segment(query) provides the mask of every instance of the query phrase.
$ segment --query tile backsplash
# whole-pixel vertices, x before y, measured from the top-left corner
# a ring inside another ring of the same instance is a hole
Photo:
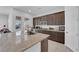
[[[63,25],[36,25],[43,29],[55,30],[64,30],[65,28],[65,26]]]

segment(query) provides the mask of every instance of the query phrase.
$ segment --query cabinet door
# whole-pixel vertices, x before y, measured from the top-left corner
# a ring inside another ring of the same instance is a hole
[[[49,25],[54,25],[55,23],[54,19],[54,15],[47,15],[48,26]]]
[[[64,32],[57,32],[57,40],[56,41],[60,43],[63,43],[64,45]]]
[[[54,16],[52,13],[51,18],[52,25],[55,25],[56,21],[55,18],[55,14]]]
[[[60,25],[58,24],[59,22],[59,16],[57,12],[55,15],[54,13],[55,17],[55,25]]]
[[[38,25],[41,25],[41,22],[42,20],[40,16],[38,19]]]
[[[64,25],[64,12],[60,12],[59,14],[58,12],[58,24],[60,25]]]
[[[39,20],[41,21],[39,21],[40,25],[46,25],[47,23],[46,24],[47,20],[46,22],[46,16],[42,16],[42,18],[41,16]]]
[[[56,35],[57,36],[56,32],[51,32],[50,30],[50,35],[52,35],[48,38],[51,40],[54,41],[58,40],[57,39]]]
[[[38,16],[37,18],[33,18],[33,23],[34,27],[35,25],[39,25],[40,23],[40,18]]]
[[[38,25],[38,18],[36,18],[35,21],[35,25]]]
[[[50,18],[49,15],[46,15],[47,25],[50,25],[50,20],[49,22]]]
[[[64,25],[65,25],[65,17],[64,12],[61,12],[61,24]]]
[[[46,16],[43,16],[43,25],[47,25],[47,21]]]
[[[36,26],[35,22],[36,24],[35,19],[35,18],[33,18],[33,25],[35,29],[35,24]]]
[[[64,12],[58,12],[60,13],[56,13],[55,16],[55,25],[64,25],[65,22],[63,21],[65,21],[64,16]]]

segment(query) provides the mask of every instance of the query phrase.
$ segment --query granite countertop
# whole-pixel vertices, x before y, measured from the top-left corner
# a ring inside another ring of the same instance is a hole
[[[48,37],[50,35],[40,33],[36,33],[32,35],[28,35],[25,33],[24,35],[20,35],[16,36],[16,33],[8,33],[4,34],[0,34],[0,51],[3,52],[16,52],[25,51],[23,50],[27,49],[36,44],[39,42],[40,42]]]
[[[46,30],[49,31],[60,32],[64,32],[66,31],[54,30]]]

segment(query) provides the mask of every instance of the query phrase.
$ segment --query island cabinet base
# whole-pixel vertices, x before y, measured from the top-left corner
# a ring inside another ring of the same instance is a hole
[[[46,40],[42,40],[41,43],[41,52],[48,52],[48,39],[44,39]]]

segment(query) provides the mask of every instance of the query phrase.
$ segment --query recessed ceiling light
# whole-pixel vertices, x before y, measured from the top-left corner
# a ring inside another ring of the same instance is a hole
[[[31,13],[31,10],[29,10],[27,11]]]

